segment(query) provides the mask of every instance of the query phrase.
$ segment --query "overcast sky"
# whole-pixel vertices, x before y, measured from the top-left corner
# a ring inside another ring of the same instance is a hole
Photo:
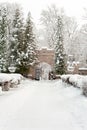
[[[28,11],[29,12],[30,11],[32,15],[32,16],[37,23],[39,18],[40,18],[41,10],[46,8],[46,7],[51,5],[52,4],[56,4],[56,6],[60,7],[64,7],[65,10],[67,15],[74,16],[78,18],[80,20],[82,16],[83,15],[84,15],[83,7],[84,9],[84,7],[87,8],[86,5],[87,7],[87,0],[0,0],[0,2],[7,2],[11,3],[13,2],[20,3],[23,8],[23,11],[26,16]]]

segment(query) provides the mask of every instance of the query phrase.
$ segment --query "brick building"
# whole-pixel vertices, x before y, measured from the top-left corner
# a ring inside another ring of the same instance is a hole
[[[43,78],[41,79],[48,79],[49,72],[53,70],[54,69],[55,59],[55,55],[54,50],[46,48],[42,48],[42,49],[37,50],[37,58],[38,56],[37,60],[38,59],[35,64],[31,66],[30,71],[30,76],[31,74],[34,79],[36,78],[37,79]]]
[[[51,65],[52,69],[54,66],[55,57],[54,50],[45,48],[41,48],[43,49],[37,50],[38,59],[40,62],[40,63],[44,62],[50,65]]]

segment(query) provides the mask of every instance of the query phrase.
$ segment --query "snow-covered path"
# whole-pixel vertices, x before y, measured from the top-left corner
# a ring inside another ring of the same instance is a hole
[[[61,82],[61,80],[57,81],[33,81],[25,80],[21,85],[19,88],[13,89],[11,91],[0,94],[0,130],[87,130],[87,98],[81,95],[81,91],[79,89],[71,87],[72,86],[68,87],[66,85]]]

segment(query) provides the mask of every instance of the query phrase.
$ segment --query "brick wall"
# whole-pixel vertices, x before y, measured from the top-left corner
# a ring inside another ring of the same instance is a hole
[[[37,50],[38,60],[41,62],[45,62],[52,66],[53,67],[54,67],[55,59],[55,55],[54,50],[49,49],[45,48],[40,49],[42,50]]]
[[[40,63],[43,63],[44,62],[50,65],[52,69],[54,68],[55,60],[55,54],[54,50],[49,49],[45,48],[41,48],[43,49],[37,50],[38,63],[37,63],[32,66],[31,65],[29,76],[30,78],[32,74],[32,79],[35,79],[35,70],[39,67]]]

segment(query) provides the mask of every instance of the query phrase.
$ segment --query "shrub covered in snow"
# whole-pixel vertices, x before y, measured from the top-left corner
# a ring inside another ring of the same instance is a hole
[[[70,75],[62,75],[61,78],[63,82],[69,83],[69,81]]]
[[[75,74],[77,75],[62,75],[61,77],[62,81],[63,81],[72,85],[75,87],[77,87],[81,88],[82,87],[83,79],[84,76],[79,75]]]
[[[87,96],[87,82],[83,88],[82,86],[82,89],[83,95]]]
[[[87,96],[87,76],[84,76],[82,82],[82,91],[85,96]]]
[[[76,75],[71,75],[69,79],[69,82],[75,87],[81,88],[82,86],[82,77],[84,76]]]
[[[0,87],[0,94],[2,91],[2,87]]]
[[[11,76],[7,75],[9,74],[4,73],[0,73],[0,83],[5,82],[7,82],[8,80],[8,82],[12,80]]]
[[[10,87],[13,87],[19,85],[17,84],[21,84],[20,83],[23,78],[24,77],[20,74],[12,74],[0,73],[0,85],[3,91],[8,91]]]
[[[75,87],[81,88],[82,89],[82,93],[86,96],[87,96],[87,76],[79,75],[75,74],[77,75],[62,75],[61,77],[62,81],[72,85]]]
[[[11,78],[8,74],[2,73],[0,73],[0,85],[3,91],[8,91],[11,83]]]
[[[20,74],[10,74],[8,75],[12,78],[11,83],[16,85],[20,84],[20,83],[23,78],[24,77]]]

